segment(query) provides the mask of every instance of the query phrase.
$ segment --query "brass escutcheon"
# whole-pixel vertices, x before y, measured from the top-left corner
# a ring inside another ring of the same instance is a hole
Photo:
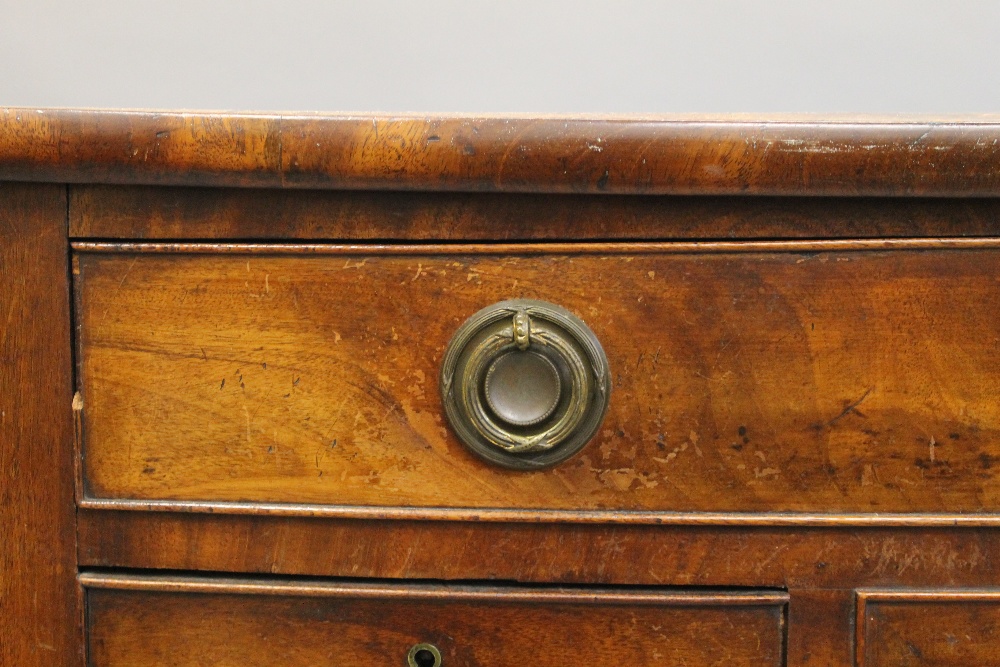
[[[439,667],[443,664],[442,657],[440,650],[432,644],[426,643],[418,643],[411,647],[407,656],[407,663],[408,667]]]
[[[611,390],[607,359],[595,334],[579,319],[561,307],[545,302],[521,299],[497,303],[474,314],[456,331],[447,349],[441,368],[441,393],[447,417],[458,438],[478,455],[493,463],[510,468],[526,470],[551,466],[575,454],[594,436],[607,410]]]

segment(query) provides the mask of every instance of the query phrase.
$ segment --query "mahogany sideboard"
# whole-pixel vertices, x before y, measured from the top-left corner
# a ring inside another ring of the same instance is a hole
[[[19,667],[412,665],[417,667],[523,665],[1000,665],[1000,123],[995,119],[863,119],[396,117],[0,109],[0,664]]]

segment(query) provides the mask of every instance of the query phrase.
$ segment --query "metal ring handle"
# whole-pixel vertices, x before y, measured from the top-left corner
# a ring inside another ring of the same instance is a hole
[[[445,353],[441,371],[441,394],[448,420],[459,439],[480,457],[504,467],[524,470],[542,468],[561,462],[581,449],[596,434],[606,412],[611,390],[607,359],[595,334],[579,319],[561,307],[545,302],[521,299],[497,303],[474,314],[456,331]]]

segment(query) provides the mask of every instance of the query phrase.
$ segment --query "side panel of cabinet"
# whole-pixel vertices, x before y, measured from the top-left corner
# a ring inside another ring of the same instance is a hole
[[[73,441],[70,318],[66,230],[66,198],[64,186],[0,183],[0,665],[15,667],[63,667],[82,663],[82,641],[75,575],[75,540],[72,455]]]

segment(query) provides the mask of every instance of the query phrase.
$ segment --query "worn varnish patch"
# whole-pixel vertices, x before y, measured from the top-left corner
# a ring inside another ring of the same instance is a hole
[[[384,254],[334,250],[297,254],[80,253],[77,287],[84,425],[85,494],[88,498],[293,503],[339,506],[671,511],[928,512],[981,512],[996,509],[1000,371],[1000,319],[993,305],[1000,265],[996,250],[940,248],[815,252],[631,253],[610,244],[591,254],[491,255],[480,249]],[[567,307],[585,320],[606,347],[615,391],[601,432],[578,456],[550,470],[531,473],[501,471],[477,460],[447,431],[438,394],[437,371],[445,345],[462,320],[487,304],[515,297],[542,299]]]

